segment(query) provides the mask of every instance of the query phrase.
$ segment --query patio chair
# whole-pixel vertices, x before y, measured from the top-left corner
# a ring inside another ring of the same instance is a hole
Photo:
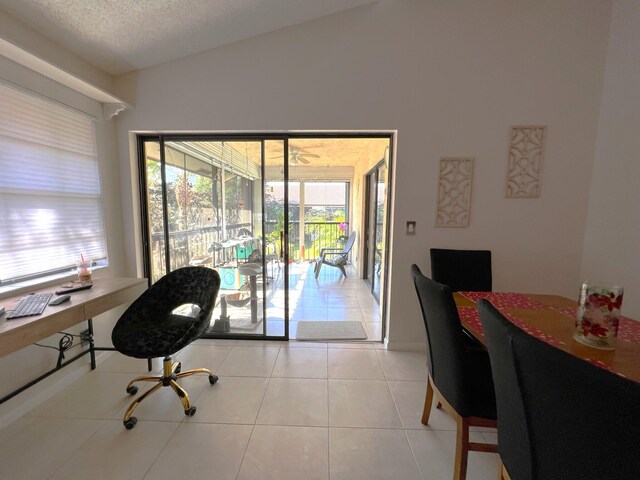
[[[323,264],[339,268],[343,275],[347,277],[345,266],[347,263],[349,253],[356,239],[356,233],[354,230],[349,236],[344,248],[322,248],[316,262],[315,269],[314,267],[315,278],[318,278],[321,268]]]

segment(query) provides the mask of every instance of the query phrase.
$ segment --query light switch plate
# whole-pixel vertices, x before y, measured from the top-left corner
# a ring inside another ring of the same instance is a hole
[[[406,224],[406,234],[409,235],[414,235],[416,232],[416,221],[407,221]]]

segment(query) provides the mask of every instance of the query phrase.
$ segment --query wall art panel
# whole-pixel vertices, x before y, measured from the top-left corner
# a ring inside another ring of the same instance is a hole
[[[506,187],[505,196],[509,198],[534,198],[540,196],[542,177],[542,167],[546,126],[515,126],[510,129],[507,169]]]
[[[436,226],[439,227],[466,227],[469,223],[473,169],[474,158],[441,158],[440,162]]]

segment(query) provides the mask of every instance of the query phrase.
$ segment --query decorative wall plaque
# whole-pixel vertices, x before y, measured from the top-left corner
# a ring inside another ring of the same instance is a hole
[[[510,132],[505,196],[509,198],[532,198],[539,197],[540,193],[542,177],[541,178],[544,148],[545,126],[513,126]]]
[[[441,158],[440,163],[436,227],[466,227],[469,223],[473,166],[474,158]]]

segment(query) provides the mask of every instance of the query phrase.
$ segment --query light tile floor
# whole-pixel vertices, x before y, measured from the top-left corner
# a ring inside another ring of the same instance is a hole
[[[366,341],[382,341],[382,332],[380,314],[380,307],[364,280],[360,279],[353,266],[347,265],[347,277],[342,276],[340,269],[324,266],[316,280],[314,273],[315,263],[302,262],[289,264],[289,334],[291,339],[296,339],[298,322],[307,320],[320,321],[360,321],[367,335]],[[283,280],[284,268],[277,270],[273,267],[274,278],[267,288],[267,310],[266,335],[283,338],[285,329],[284,324],[284,284]],[[263,322],[251,323],[250,304],[242,306],[229,306],[230,326],[229,334],[263,335]],[[213,318],[218,319],[221,314],[219,304],[214,311]],[[258,303],[258,312],[262,312],[262,299]],[[225,333],[211,331],[217,337]],[[258,291],[260,296],[262,286],[258,285]],[[227,291],[221,290],[220,295],[225,295]]]
[[[382,341],[382,334],[379,306],[365,281],[359,278],[355,269],[351,265],[347,266],[347,277],[343,276],[338,268],[323,266],[317,279],[314,274],[314,263],[291,264],[289,278],[290,338],[296,339],[298,321],[312,320],[319,321],[361,321],[367,336],[367,341]],[[271,300],[269,306],[267,329],[269,334],[279,335],[284,329],[284,323],[278,320],[284,317],[283,302],[284,292],[280,288]]]
[[[30,479],[152,480],[199,479],[305,479],[357,480],[452,479],[456,424],[442,411],[433,409],[429,428],[420,423],[425,390],[425,357],[422,353],[389,351],[370,343],[329,343],[199,340],[178,354],[184,368],[207,366],[221,376],[219,382],[212,387],[205,376],[192,376],[183,382],[198,410],[192,418],[184,416],[179,401],[168,387],[146,399],[135,413],[139,420],[133,431],[123,429],[121,418],[130,399],[123,391],[133,375],[146,373],[146,362],[114,354],[88,374],[0,432],[0,478],[10,480]],[[496,479],[498,461],[494,454],[470,453],[468,480]],[[496,441],[495,430],[477,429],[471,435],[475,441]]]

